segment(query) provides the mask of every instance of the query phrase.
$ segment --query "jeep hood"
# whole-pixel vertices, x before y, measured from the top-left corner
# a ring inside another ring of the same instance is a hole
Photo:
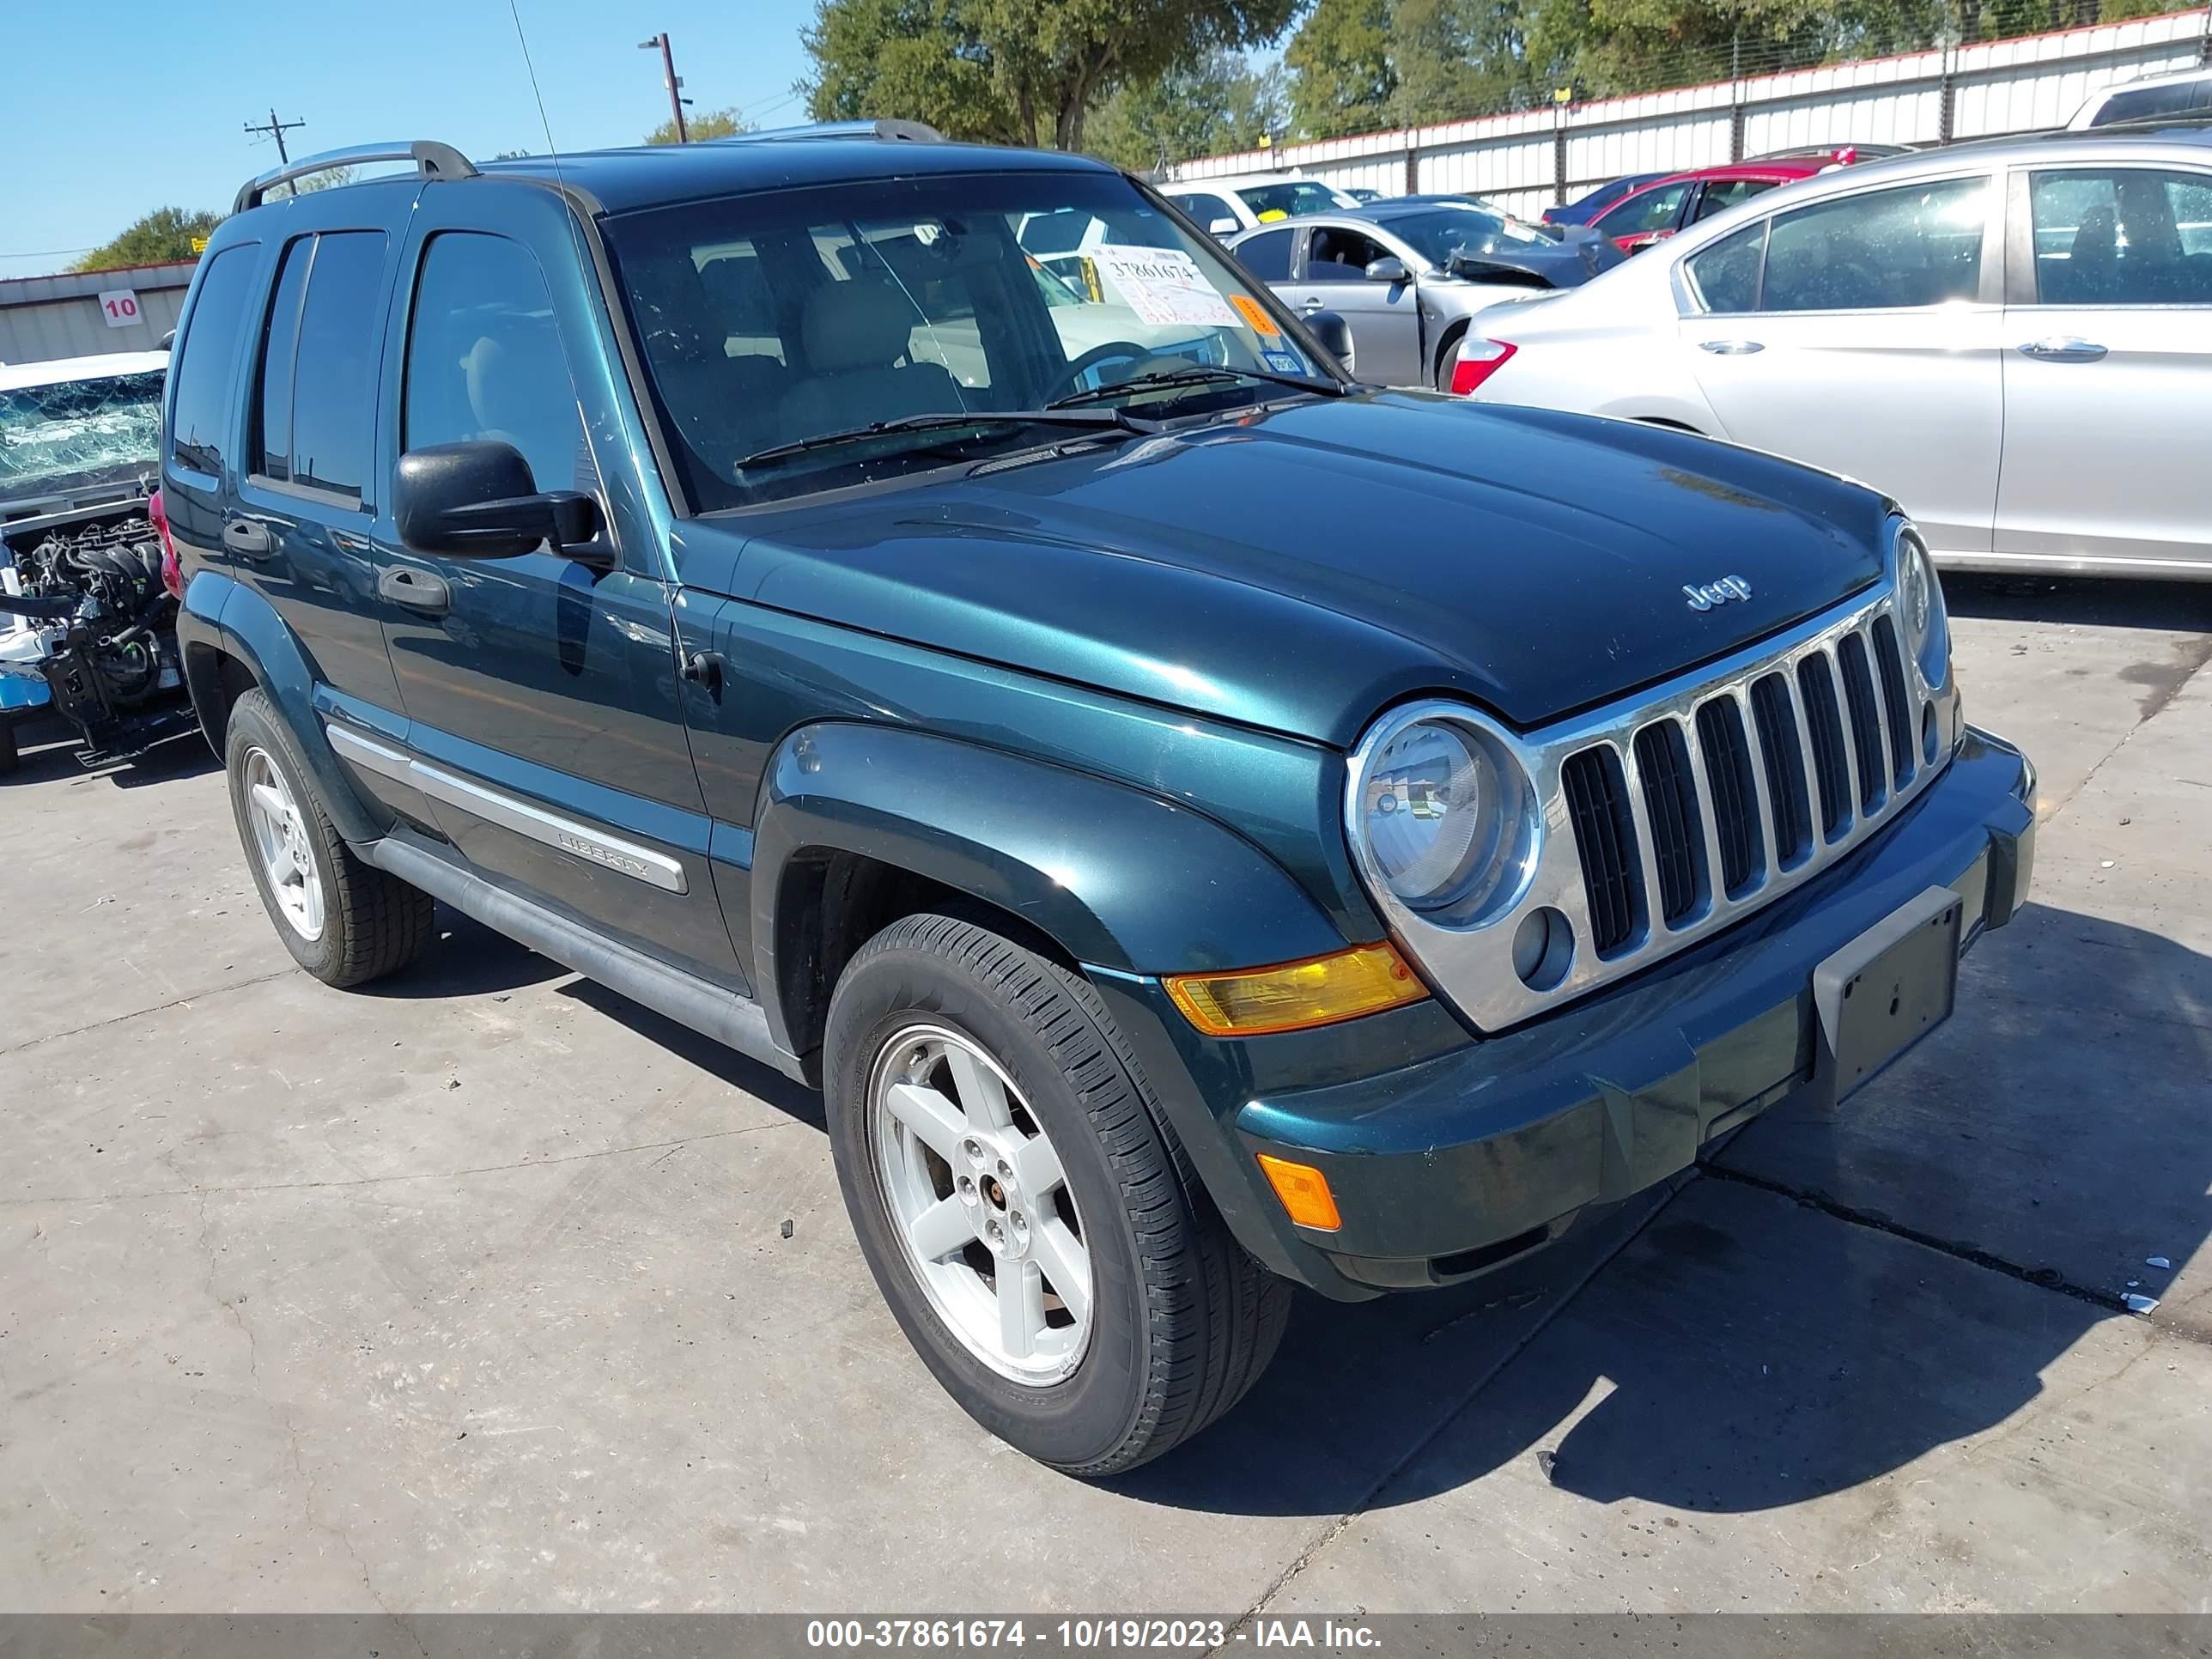
[[[1283,733],[1346,747],[1382,707],[1413,693],[1460,694],[1526,728],[1713,659],[1839,601],[1880,575],[1883,500],[1869,490],[1758,453],[1655,428],[1409,393],[1379,392],[1301,403],[1229,422],[1025,464],[985,464],[952,483],[887,487],[687,522],[680,530],[685,581],[793,613]],[[1694,610],[1684,589],[1740,576],[1750,594]]]

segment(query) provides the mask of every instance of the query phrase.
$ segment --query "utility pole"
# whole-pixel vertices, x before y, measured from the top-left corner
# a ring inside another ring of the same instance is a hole
[[[270,118],[266,124],[244,123],[243,127],[246,133],[252,135],[265,133],[274,137],[279,153],[281,163],[289,165],[289,155],[284,136],[286,131],[302,128],[305,124],[303,118],[287,123],[279,120],[272,106],[270,111]]]
[[[679,94],[683,82],[675,72],[670,36],[665,31],[639,44],[639,50],[659,50],[662,58],[665,83],[668,92],[677,142],[680,144],[688,143],[688,132],[683,107],[685,101]]]

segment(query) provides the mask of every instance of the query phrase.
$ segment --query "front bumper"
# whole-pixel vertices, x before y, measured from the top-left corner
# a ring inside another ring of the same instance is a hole
[[[1689,1167],[1705,1144],[1780,1101],[1829,1087],[1819,1079],[1820,1026],[1810,986],[1814,968],[1931,887],[1950,888],[1961,899],[1960,949],[2010,919],[2026,895],[2033,859],[2033,769],[2010,744],[1970,728],[1946,774],[1872,840],[1806,886],[1680,955],[1502,1036],[1455,1042],[1413,1060],[1383,1032],[1410,1029],[1384,1015],[1331,1029],[1375,1048],[1366,1071],[1313,1087],[1286,1086],[1275,1065],[1227,1064],[1207,1045],[1126,981],[1109,996],[1146,1064],[1164,1106],[1245,1247],[1272,1267],[1341,1298],[1453,1281],[1487,1269],[1558,1237],[1585,1207],[1623,1200]],[[1291,1224],[1263,1182],[1254,1155],[1263,1151],[1320,1168],[1343,1216],[1340,1231],[1325,1234]]]

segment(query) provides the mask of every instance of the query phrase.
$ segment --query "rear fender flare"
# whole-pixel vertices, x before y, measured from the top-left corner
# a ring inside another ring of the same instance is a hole
[[[222,696],[219,658],[228,656],[241,664],[285,720],[313,770],[324,807],[343,838],[356,846],[376,840],[392,827],[388,816],[361,798],[329,744],[315,706],[316,676],[298,640],[263,594],[218,571],[204,568],[195,573],[179,606],[177,629],[189,690],[202,726],[220,757],[223,748],[216,739]]]

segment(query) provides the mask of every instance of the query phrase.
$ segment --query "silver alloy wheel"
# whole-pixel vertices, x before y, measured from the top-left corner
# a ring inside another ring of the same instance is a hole
[[[325,902],[313,846],[301,812],[282,773],[265,750],[255,746],[247,750],[243,766],[248,825],[273,899],[283,919],[301,939],[313,942],[320,939],[325,925]]]
[[[918,1024],[899,1030],[878,1053],[871,1073],[869,1143],[891,1225],[933,1310],[970,1352],[1001,1375],[1032,1387],[1050,1386],[1073,1373],[1088,1346],[1093,1304],[1091,1262],[1060,1159],[1037,1119],[1001,1066],[969,1038],[939,1024]]]

